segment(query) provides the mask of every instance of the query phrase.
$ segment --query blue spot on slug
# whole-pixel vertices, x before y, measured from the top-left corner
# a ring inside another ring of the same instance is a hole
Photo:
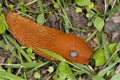
[[[70,56],[74,58],[78,56],[76,52],[72,51],[70,54]]]

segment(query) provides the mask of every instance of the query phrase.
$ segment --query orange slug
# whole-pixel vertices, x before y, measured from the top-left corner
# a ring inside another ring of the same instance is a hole
[[[37,23],[29,19],[23,17],[13,12],[8,12],[6,15],[6,21],[9,27],[10,31],[10,32],[19,43],[28,48],[28,47],[32,47],[34,52],[41,56],[51,60],[57,60],[40,51],[39,48],[43,48],[54,52],[61,55],[62,56],[67,60],[71,62],[73,62],[83,64],[88,64],[93,51],[92,50],[84,41],[84,40],[74,35],[65,33],[61,31],[47,27],[47,26],[37,24]]]

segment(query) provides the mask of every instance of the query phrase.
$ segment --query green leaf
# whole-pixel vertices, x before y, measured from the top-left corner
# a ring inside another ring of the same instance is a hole
[[[106,62],[105,53],[104,55],[104,51],[105,50],[101,49],[96,51],[94,56],[93,57],[94,61],[95,59],[95,66],[99,66],[105,64]],[[112,53],[115,51],[117,44],[118,43],[113,43],[109,45],[108,48],[109,48],[111,53]],[[115,61],[118,57],[117,53],[112,60],[112,62]],[[111,55],[113,54],[109,54]]]
[[[117,49],[120,50],[120,41],[117,46]]]
[[[95,27],[98,31],[101,31],[103,28],[104,24],[104,20],[100,17],[96,17],[93,23]]]
[[[1,65],[0,67],[0,71],[3,71],[1,72],[5,71],[3,67]]]
[[[42,2],[44,0],[37,0],[38,5],[40,13],[44,13],[44,6]]]
[[[24,67],[22,68],[33,68],[43,64],[43,62],[38,62],[40,63],[23,63],[19,64]]]
[[[28,55],[31,59],[35,59],[35,55],[31,52],[33,52],[32,47],[29,47],[27,50]]]
[[[82,12],[82,8],[76,8],[76,13]]]
[[[53,0],[54,8],[56,9],[60,8],[60,6],[58,2],[54,2]]]
[[[85,6],[87,5],[92,1],[88,0],[75,0],[75,4],[79,5],[80,6]]]
[[[0,48],[6,49],[5,48],[6,44],[5,43],[2,39],[0,42]]]
[[[57,70],[53,78],[55,79],[53,80],[76,80],[74,77],[70,67],[66,62],[60,62],[57,68]]]
[[[48,70],[46,70],[50,73],[52,73],[54,71],[54,67],[53,66],[49,66]]]
[[[102,32],[101,31],[102,37],[102,42],[104,49],[105,58],[107,61],[110,57],[110,51],[108,47],[106,37],[105,39],[105,34]]]
[[[103,77],[108,71],[115,67],[116,64],[120,63],[120,59],[118,59],[118,60],[104,69],[99,72],[98,75],[99,76]]]
[[[7,79],[0,78],[0,80],[5,80]]]
[[[95,61],[95,66],[99,66],[104,64],[106,61],[104,53],[104,51],[105,50],[101,49],[97,51],[96,50],[94,57],[93,58]]]
[[[0,71],[0,78],[11,80],[26,80],[22,78],[13,74],[6,72]]]
[[[91,79],[94,80],[106,80],[100,76],[96,75],[98,76],[95,76]]]
[[[94,8],[94,3],[91,2],[88,6],[87,4],[87,9],[88,11]]]
[[[50,56],[59,60],[59,61],[66,62],[66,60],[60,55],[51,51],[45,49],[39,48],[40,50],[41,51]]]
[[[120,73],[119,73],[115,75],[109,80],[120,80]]]
[[[92,22],[88,22],[87,25],[88,26],[92,26]]]
[[[27,53],[31,54],[32,52],[32,47],[30,47],[27,49]]]
[[[49,63],[50,62],[45,62],[41,64],[39,64],[39,65],[34,67],[33,69],[26,73],[30,73],[40,68]],[[35,64],[31,65],[32,66]]]
[[[10,11],[14,10],[14,5],[10,4],[8,6],[10,10]]]
[[[23,0],[17,0],[19,1],[19,5],[20,9],[22,15],[25,16],[26,14],[26,10],[27,12],[26,7],[26,5],[25,5]]]
[[[8,27],[6,22],[5,21],[5,16],[2,14],[0,14],[0,34],[2,34],[6,31],[7,27]]]
[[[37,72],[34,73],[34,78],[36,79],[40,79],[41,75]]]
[[[42,24],[46,23],[45,22],[44,13],[42,13],[38,15],[37,18],[37,23]]]
[[[85,75],[83,74],[92,75],[93,74],[92,70],[89,68],[88,67],[88,66],[82,64],[74,63],[75,64],[71,66],[73,66],[72,70],[77,74],[75,75]],[[75,66],[74,67],[74,65],[75,65]]]
[[[23,16],[25,16],[27,9],[26,11],[26,6],[24,4],[20,6],[21,11]]]
[[[21,68],[19,67],[24,68],[35,68],[39,66],[42,66],[48,63],[49,62],[43,63],[44,62],[39,62],[37,63],[33,62],[31,63],[27,63],[15,64],[7,64],[8,67],[13,68]],[[4,71],[2,67],[0,65],[0,71]]]

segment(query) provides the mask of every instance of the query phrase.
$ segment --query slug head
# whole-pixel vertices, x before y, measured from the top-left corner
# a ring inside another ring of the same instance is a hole
[[[69,34],[65,34],[57,36],[56,41],[55,39],[56,43],[55,41],[56,52],[66,58],[68,61],[73,62],[79,63],[82,64],[88,64],[90,60],[90,58],[92,54],[93,51],[92,50],[82,39],[73,35]]]

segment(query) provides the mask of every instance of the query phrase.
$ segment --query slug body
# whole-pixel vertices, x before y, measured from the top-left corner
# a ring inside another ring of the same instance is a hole
[[[93,51],[92,50],[81,38],[77,37],[74,35],[68,34],[55,29],[50,28],[43,25],[40,25],[36,23],[29,19],[23,17],[17,14],[12,12],[8,12],[6,16],[6,21],[8,24],[10,31],[10,32],[16,38],[19,43],[28,48],[28,47],[32,47],[34,52],[41,56],[51,60],[57,60],[40,51],[39,48],[43,48],[54,52],[61,55],[62,56],[67,60],[71,62],[74,62],[82,64],[88,64],[90,60],[89,60],[91,56]]]

